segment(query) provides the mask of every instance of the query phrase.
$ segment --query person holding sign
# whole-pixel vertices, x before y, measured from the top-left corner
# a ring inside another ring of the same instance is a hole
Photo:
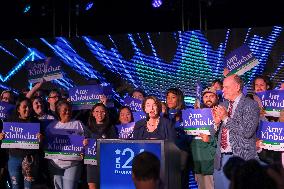
[[[140,89],[135,89],[131,92],[130,96],[132,96],[132,97],[140,100],[143,101],[145,97],[145,95],[144,91],[143,91]]]
[[[183,93],[180,89],[176,88],[168,88],[166,92],[166,96],[167,112],[168,118],[172,123],[176,131],[177,135],[175,142],[178,147],[181,151],[181,176],[182,188],[188,188],[189,172],[189,158],[190,142],[192,138],[191,136],[185,134],[184,128],[182,124],[182,111],[185,107],[184,97]]]
[[[9,151],[8,169],[13,189],[23,188],[27,189],[31,189],[33,185],[37,179],[39,161],[38,163],[39,155],[39,150],[35,149],[28,149],[10,148]],[[18,100],[16,104],[16,110],[14,115],[7,119],[8,122],[33,123],[39,123],[39,120],[35,119],[32,115],[32,107],[30,99],[26,98]],[[37,135],[38,140],[41,142],[42,136],[39,132]],[[5,133],[0,133],[0,141],[5,137]],[[20,133],[20,128],[14,127],[11,129],[17,129]]]
[[[56,104],[61,98],[61,97],[60,93],[56,90],[52,90],[52,92],[51,90],[48,96],[48,100],[47,100],[49,104],[48,111],[48,113],[54,116],[55,118],[56,116]]]
[[[273,88],[272,82],[270,81],[268,77],[264,76],[256,76],[253,81],[253,87],[254,93],[252,97],[259,105],[261,111],[260,112],[260,119],[263,121],[274,121],[279,118],[277,118],[270,116],[265,116],[266,113],[262,104],[261,99],[255,94],[259,92],[264,92]],[[257,138],[256,146],[258,150],[258,155],[261,161],[262,161],[266,163],[271,164],[276,162],[280,162],[281,157],[281,153],[279,152],[265,149],[261,149],[262,144],[262,140],[258,140]]]
[[[32,102],[33,110],[36,118],[37,116],[37,119],[42,120],[51,120],[55,119],[54,116],[51,115],[46,113],[46,108],[47,110],[44,100],[40,97],[34,97],[31,100]]]
[[[103,103],[96,103],[92,108],[89,116],[88,123],[87,138],[98,139],[112,139],[117,138],[117,134],[115,128],[110,121],[107,109]],[[98,183],[98,179],[99,171],[97,166],[95,165],[87,165],[87,180],[89,188],[90,189],[95,189],[97,188],[96,184]],[[84,146],[88,145],[88,139],[86,139],[82,142]]]
[[[70,103],[66,101],[62,100],[56,104],[56,109],[55,109],[57,116],[60,119],[52,122],[47,126],[46,132],[47,137],[51,138],[58,135],[71,136],[71,135],[80,136],[84,136],[85,132],[85,126],[79,121],[71,119],[72,115],[72,107]],[[54,176],[53,180],[55,189],[77,189],[78,182],[81,176],[82,165],[81,161],[75,160],[53,159],[49,162],[49,167],[50,173]],[[61,143],[60,141],[55,143]]]
[[[198,188],[201,189],[213,189],[214,187],[213,176],[214,166],[214,160],[216,148],[215,144],[216,142],[215,137],[213,136],[208,135],[204,134],[200,134],[200,136],[196,136],[192,141],[191,145],[191,149],[193,158],[194,171],[196,180],[198,184]],[[208,87],[203,91],[202,96],[203,104],[201,104],[201,108],[213,108],[213,107],[218,105],[218,97],[216,91],[214,87]]]
[[[160,118],[161,108],[161,103],[157,98],[153,96],[149,96],[144,99],[142,103],[142,107],[143,111],[147,114],[147,118],[141,120],[135,123],[133,134],[133,139],[138,140],[153,139],[164,140],[168,139],[169,140],[174,141],[175,137],[175,131],[174,131],[171,123],[168,119],[161,117]]]
[[[231,156],[239,156],[245,160],[254,159],[258,159],[256,148],[256,131],[258,126],[260,110],[258,105],[255,101],[245,97],[242,93],[243,87],[243,82],[239,76],[235,75],[230,75],[224,79],[223,88],[224,98],[230,102],[225,102],[221,105],[218,106],[213,109],[213,116],[215,123],[217,126],[217,131],[218,140],[216,153],[214,163],[214,173],[213,175],[215,188],[220,188],[225,189],[229,188],[229,180],[225,176],[223,171],[223,167]],[[211,135],[215,135],[215,129]]]
[[[132,112],[130,108],[131,107],[125,106],[121,106],[118,113],[119,114],[119,118],[118,123],[116,126],[116,128],[118,132],[118,137],[121,139],[132,139],[133,137],[133,131],[135,123],[134,120]]]

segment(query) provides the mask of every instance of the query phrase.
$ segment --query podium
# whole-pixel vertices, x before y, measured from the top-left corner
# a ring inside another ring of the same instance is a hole
[[[132,180],[131,170],[132,168],[132,161],[135,156],[136,155],[144,151],[152,152],[154,154],[160,159],[160,163],[161,167],[160,172],[160,177],[165,189],[179,189],[181,186],[180,167],[180,151],[174,143],[163,140],[132,140],[102,139],[97,139],[97,156],[100,173],[99,183],[98,184],[100,189],[136,189]]]

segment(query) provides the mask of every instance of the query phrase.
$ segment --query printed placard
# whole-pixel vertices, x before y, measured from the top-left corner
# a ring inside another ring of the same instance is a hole
[[[248,46],[244,45],[242,45],[242,46],[236,49],[229,54],[225,59],[226,66],[229,70],[229,74],[228,75],[236,74],[238,75],[242,75],[246,72],[250,70],[254,67],[259,64],[259,61],[255,58],[253,54],[250,50]]]
[[[201,133],[205,134],[210,135],[209,129],[211,128],[209,127],[213,127],[213,119],[212,115],[211,110],[210,108],[206,108],[202,109],[190,109],[182,110],[182,114],[184,130],[188,135],[198,135]]]
[[[100,163],[99,161],[100,168],[100,188],[113,189],[113,188],[118,189],[135,189],[134,182],[133,184],[131,173],[132,165],[132,161],[135,156],[140,153],[144,151],[152,152],[154,154],[161,160],[162,151],[161,153],[162,148],[161,144],[157,143],[136,143],[135,141],[131,141],[131,143],[113,143],[115,144],[107,143],[100,143]]]
[[[94,139],[88,139],[88,144],[85,148],[84,159],[84,164],[95,165],[97,165],[96,150],[96,140]]]
[[[135,124],[135,122],[130,122],[132,123],[124,124],[116,125],[118,131],[119,137],[119,139],[132,139],[133,137],[133,131]]]
[[[83,142],[84,138],[83,136],[75,135],[49,135],[50,136],[46,137],[47,140],[45,146],[45,158],[50,159],[72,160],[82,160],[82,156],[81,155],[83,152]]]
[[[40,131],[40,123],[28,123],[8,122],[4,122],[3,125],[3,131],[1,131],[5,134],[5,138],[2,141],[1,148],[11,148],[30,149],[39,149],[39,140],[37,136],[37,135]]]
[[[129,107],[133,113],[134,112],[143,111],[142,108],[142,101],[138,99],[130,97],[131,96],[127,96],[124,100],[124,105]]]
[[[284,151],[284,122],[267,122],[261,121],[259,127],[258,126],[257,137],[261,140],[263,140],[264,147],[263,145],[262,148],[270,150],[280,151]]]
[[[54,57],[47,57],[49,58],[28,62],[26,67],[28,71],[28,76],[30,84],[31,83],[35,83],[40,82],[44,79],[46,81],[50,81],[55,79],[59,79],[63,77],[62,72],[61,63],[59,59]]]
[[[103,88],[99,85],[85,85],[87,86],[82,86],[71,88],[69,91],[69,97],[72,104],[72,106],[74,110],[91,109],[93,105],[94,105],[99,102],[101,97],[104,95]]]
[[[146,118],[146,113],[144,111],[141,111],[137,112],[133,112],[134,123],[135,122],[137,122],[141,120],[142,119]]]
[[[4,119],[9,118],[7,117],[13,113],[11,112],[15,109],[15,105],[10,104],[5,102],[0,102],[0,119]]]
[[[262,105],[265,111],[267,116],[280,117],[280,112],[283,108],[284,110],[284,90],[267,90],[267,91],[256,93],[257,95],[260,99],[262,103]]]

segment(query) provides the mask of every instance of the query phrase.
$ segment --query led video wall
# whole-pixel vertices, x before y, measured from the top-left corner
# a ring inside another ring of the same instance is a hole
[[[74,86],[87,84],[89,80],[96,79],[100,80],[104,84],[111,84],[115,93],[115,98],[119,100],[128,92],[134,88],[140,88],[144,90],[146,94],[158,96],[163,101],[165,98],[165,91],[171,87],[178,87],[184,92],[187,103],[193,103],[195,96],[196,83],[199,79],[204,87],[216,79],[222,79],[224,65],[223,61],[225,56],[233,50],[243,44],[247,44],[260,63],[254,68],[243,76],[248,89],[251,89],[251,81],[257,75],[264,74],[269,75],[278,88],[280,83],[284,81],[283,54],[284,56],[284,35],[282,26],[273,26],[275,27],[261,28],[228,29],[203,32],[198,30],[181,32],[139,33],[115,35],[87,36],[72,38],[59,37],[55,38],[23,39],[17,39],[0,42],[0,88],[5,89],[13,89],[16,93],[29,86],[25,65],[27,61],[31,61],[51,56],[57,56],[62,62],[64,66],[64,78],[53,81],[53,87],[57,87],[66,90]]]

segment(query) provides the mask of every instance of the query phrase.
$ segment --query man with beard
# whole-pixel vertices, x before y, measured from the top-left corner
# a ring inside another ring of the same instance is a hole
[[[198,188],[201,189],[213,189],[214,187],[213,177],[214,167],[214,160],[216,148],[214,137],[204,134],[199,135],[201,136],[196,136],[193,140],[191,144],[191,147],[193,159],[193,164],[194,168],[195,178],[198,184]],[[203,92],[202,96],[203,100],[203,104],[201,104],[201,108],[212,108],[217,105],[218,105],[218,97],[216,93],[216,90],[212,87],[207,87]]]

